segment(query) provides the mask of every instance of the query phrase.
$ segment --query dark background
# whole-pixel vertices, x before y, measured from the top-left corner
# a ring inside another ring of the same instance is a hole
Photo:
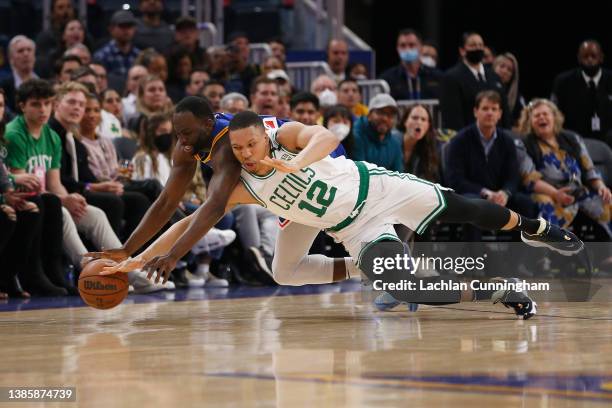
[[[605,55],[612,49],[612,2],[587,0],[578,2],[527,1],[429,0],[429,5],[425,4],[428,0],[397,1],[385,0],[372,1],[364,0],[346,0],[346,25],[359,35],[377,51],[377,73],[399,62],[394,44],[400,28],[414,28],[421,32],[425,38],[435,38],[438,32],[439,67],[447,69],[456,63],[461,35],[464,31],[478,31],[486,44],[493,47],[497,53],[510,51],[518,58],[520,71],[520,89],[527,99],[538,96],[549,97],[553,79],[560,72],[577,66],[576,55],[580,42],[588,37],[601,41]],[[435,9],[429,14],[438,18],[427,18],[427,7]],[[604,61],[605,66],[612,66],[610,61]]]

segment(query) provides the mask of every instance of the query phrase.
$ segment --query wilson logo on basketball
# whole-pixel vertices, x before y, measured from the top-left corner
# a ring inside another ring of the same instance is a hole
[[[116,291],[117,289],[117,285],[115,284],[103,284],[98,281],[92,281],[86,280],[84,283],[84,288],[88,290],[99,290],[112,291]]]

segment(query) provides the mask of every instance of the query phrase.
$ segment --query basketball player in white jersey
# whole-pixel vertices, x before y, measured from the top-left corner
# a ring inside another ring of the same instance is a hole
[[[567,256],[582,251],[583,243],[573,234],[544,221],[525,218],[514,212],[485,200],[465,198],[439,185],[422,180],[412,175],[391,172],[366,162],[354,162],[343,157],[331,158],[328,154],[338,146],[337,137],[323,127],[289,123],[278,129],[266,130],[260,118],[252,112],[246,111],[235,116],[228,127],[232,151],[242,166],[241,181],[231,192],[227,209],[238,204],[260,204],[276,214],[291,221],[301,233],[300,239],[288,240],[283,231],[279,234],[273,267],[274,279],[281,284],[295,285],[328,283],[358,276],[360,263],[373,243],[385,241],[399,242],[393,224],[402,224],[421,234],[433,220],[439,219],[444,222],[470,223],[487,230],[520,230],[523,241],[531,245],[547,247]],[[150,277],[157,271],[157,280],[167,278],[175,263],[191,246],[185,236],[207,233],[187,218],[176,224],[140,255],[108,268],[105,273],[123,272],[141,267],[148,271]],[[536,305],[525,292],[503,291],[467,291],[450,293],[451,302],[491,299],[515,310],[516,314],[526,319],[536,314]],[[320,229],[325,231],[345,246],[352,258],[334,259],[319,255],[308,255],[308,250]],[[440,304],[440,301],[428,301],[428,293],[412,294],[402,300],[426,304]],[[421,278],[434,282],[441,277]]]

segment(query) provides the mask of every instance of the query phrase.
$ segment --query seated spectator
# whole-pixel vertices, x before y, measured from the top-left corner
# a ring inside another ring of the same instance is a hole
[[[187,16],[183,16],[176,19],[174,38],[175,42],[173,47],[180,47],[186,49],[189,54],[192,64],[195,69],[204,69],[206,65],[206,50],[199,45],[199,34],[197,26],[197,22],[193,17]]]
[[[583,137],[601,140],[612,147],[612,98],[612,71],[603,67],[604,55],[600,43],[595,40],[586,40],[579,45],[577,57],[579,66],[571,70],[559,74],[554,81],[551,99],[555,102],[564,115],[566,127],[577,132]]]
[[[205,83],[211,80],[210,75],[205,71],[201,69],[196,69],[191,72],[189,77],[189,81],[185,88],[185,96],[194,96],[199,95]]]
[[[227,47],[219,46],[212,46],[207,49],[207,53],[209,62],[208,71],[210,74],[211,78],[219,80],[225,83],[228,79],[229,74],[228,71],[228,61],[229,57]]]
[[[445,176],[448,183],[457,193],[472,197],[480,197],[533,218],[535,211],[535,206],[528,196],[519,191],[520,176],[516,150],[513,138],[509,132],[497,126],[502,114],[500,108],[502,101],[498,93],[494,91],[483,91],[477,95],[474,110],[475,124],[461,130],[449,143],[447,158],[447,172]],[[479,241],[482,234],[480,230],[468,228],[466,238],[472,241]]]
[[[100,135],[111,139],[123,136],[122,135],[122,127],[120,121],[112,113],[102,110],[101,113],[101,119],[98,130],[97,130]],[[83,66],[75,71],[71,76],[71,80],[83,84],[87,87],[89,92],[99,96],[100,93],[97,78],[94,71],[87,66]]]
[[[421,63],[425,66],[431,68],[437,68],[438,62],[438,51],[435,45],[431,42],[427,41],[423,41],[420,54]]]
[[[120,123],[123,123],[123,114],[122,109],[121,98],[118,92],[113,89],[108,88],[104,91],[102,91],[101,96],[102,109],[114,115]]]
[[[106,68],[102,65],[96,62],[89,64],[89,68],[91,68],[95,73],[98,87],[97,88],[102,92],[108,89],[108,81]]]
[[[127,119],[136,115],[137,110],[136,107],[136,102],[138,91],[138,86],[141,80],[149,74],[147,69],[141,65],[135,65],[129,69],[125,89],[125,96],[122,100],[122,115],[124,119],[124,123],[127,124]]]
[[[143,191],[135,185],[127,183],[127,180],[120,182],[116,151],[112,142],[109,138],[100,135],[97,131],[101,121],[101,108],[99,100],[95,94],[88,93],[84,114],[80,124],[80,140],[87,150],[87,162],[90,172],[83,175],[80,179],[88,184],[89,191],[108,192],[115,194],[122,202],[119,207],[124,209],[121,219],[125,222],[121,230],[121,236],[127,238],[134,230],[150,206],[152,201],[156,199],[158,194],[154,192],[147,195],[147,191]],[[157,188],[158,193],[162,188]]]
[[[355,142],[353,132],[353,115],[347,108],[341,105],[336,105],[327,109],[324,115],[322,124],[338,137],[345,151],[345,156],[350,159],[353,159],[353,149]]]
[[[248,41],[247,43],[246,54],[242,45],[230,45],[226,48],[227,54],[227,71],[228,75],[225,84],[226,91],[231,92],[240,92],[248,97],[254,79],[259,76],[259,67],[248,63]],[[234,40],[235,44],[242,44],[241,37]],[[212,70],[212,78],[220,79]]]
[[[415,104],[406,109],[399,122],[398,129],[403,133],[401,139],[403,158],[403,172],[413,174],[420,178],[436,183],[441,183],[441,161],[440,152],[441,144],[438,138],[437,131],[435,130],[430,112],[425,106],[419,104]]]
[[[130,11],[121,10],[114,13],[111,19],[110,26],[111,41],[94,53],[94,59],[105,67],[109,75],[113,75],[117,80],[125,76],[130,68],[133,64],[141,50],[138,47],[134,46],[133,41],[135,30],[136,20]]]
[[[214,80],[210,80],[204,84],[201,90],[201,95],[207,98],[214,112],[220,112],[221,108],[220,104],[221,100],[225,94],[225,89],[223,85],[220,81]]]
[[[74,55],[78,57],[84,65],[89,65],[91,62],[91,54],[89,48],[85,45],[81,43],[77,43],[66,50],[63,55],[65,56]]]
[[[361,103],[361,91],[356,81],[352,79],[345,79],[338,84],[337,94],[338,98],[338,104],[345,106],[353,113],[355,119],[364,115],[367,115],[368,111],[367,107]]]
[[[328,44],[327,49],[327,62],[333,74],[333,79],[338,83],[346,78],[346,71],[349,60],[349,51],[348,44],[343,39],[331,39]]]
[[[500,122],[501,127],[507,128],[511,127],[510,112],[507,106],[507,99],[500,80],[493,70],[487,66],[483,65],[484,49],[484,41],[478,33],[472,32],[463,33],[462,41],[459,51],[461,60],[443,75],[440,91],[440,108],[442,113],[443,127],[455,130],[460,130],[474,122],[473,108],[476,95],[483,90],[494,90],[500,93],[502,100],[502,118]]]
[[[286,62],[286,47],[284,42],[279,38],[274,38],[268,41],[268,43],[272,51],[272,55],[278,59],[282,64],[284,69]]]
[[[319,101],[315,94],[307,92],[301,92],[296,94],[291,98],[290,105],[290,118],[295,121],[302,123],[309,126],[317,124],[319,119]]]
[[[75,14],[73,4],[71,0],[55,0],[51,2],[50,28],[39,33],[36,39],[36,46],[39,53],[44,53],[59,46],[66,24],[75,18]]]
[[[70,81],[72,75],[76,70],[82,66],[81,60],[76,56],[64,56],[56,61],[54,71],[57,84],[62,84],[66,82]]]
[[[153,48],[147,48],[140,53],[136,59],[134,63],[137,65],[141,65],[145,67],[150,75],[155,75],[159,77],[164,83],[168,80],[168,67],[166,59],[163,54],[159,53]]]
[[[60,165],[62,158],[62,140],[46,123],[50,116],[54,95],[53,89],[49,83],[41,80],[33,79],[21,85],[17,93],[17,101],[23,114],[18,116],[8,124],[6,134],[8,155],[7,162],[19,185],[19,179],[33,174],[40,192],[50,192],[61,200],[61,217],[63,236],[63,247],[73,265],[80,266],[87,249],[79,237],[79,231],[99,250],[103,248],[116,248],[122,244],[115,234],[103,211],[88,204],[84,197],[78,193],[68,193],[60,179]],[[130,272],[127,277],[137,293],[144,293],[173,287],[149,282],[143,272]],[[77,99],[72,103],[65,102],[69,107],[67,116],[69,120],[81,119],[83,106]],[[49,275],[49,279],[56,279],[55,283],[67,289],[69,293],[76,294],[77,290],[64,280],[63,272],[56,275]],[[54,234],[49,234],[43,248],[50,247],[57,254],[62,253],[56,247],[57,243],[62,241],[55,238]],[[66,113],[61,99],[58,104],[61,117]],[[74,86],[82,87],[82,85],[68,82],[62,91]],[[44,203],[46,212],[50,201]],[[42,194],[43,199],[49,194]]]
[[[38,51],[36,68],[45,78],[50,77],[55,61],[64,56],[66,52],[78,44],[84,44],[86,40],[86,33],[85,28],[81,22],[77,19],[72,19],[63,26],[59,43],[55,47]],[[86,62],[81,59],[81,64],[89,63],[89,61]],[[91,55],[87,49],[89,60],[91,59]]]
[[[243,95],[239,93],[234,92],[226,94],[221,100],[220,103],[220,111],[229,113],[234,114],[247,110],[249,108],[249,104],[247,98]]]
[[[540,216],[563,228],[569,227],[579,211],[596,221],[612,239],[611,209],[612,197],[609,189],[603,182],[600,175],[595,168],[588,152],[580,136],[563,129],[563,116],[555,104],[545,99],[535,99],[523,110],[519,124],[519,128],[523,136],[527,153],[526,160],[521,166],[523,181],[533,193],[533,198],[538,205]]]
[[[253,82],[250,94],[251,94],[251,109],[259,115],[268,115],[277,116],[279,112],[279,102],[280,104],[278,85],[275,80],[263,76],[258,78]]]
[[[148,75],[139,82],[136,105],[137,109],[136,115],[127,119],[127,128],[138,135],[140,128],[142,119],[158,113],[169,113],[173,108],[172,102],[167,96],[164,82],[158,76],[152,75]]]
[[[185,96],[185,88],[188,84],[192,68],[192,62],[187,50],[180,48],[176,48],[168,55],[168,73],[167,90],[170,97],[175,103],[181,100]]]
[[[36,51],[34,42],[30,39],[22,35],[17,35],[10,40],[8,47],[8,55],[11,68],[11,75],[0,82],[0,88],[4,89],[6,100],[6,105],[12,112],[16,111],[15,101],[16,91],[22,83],[29,79],[38,78],[38,75],[34,72],[34,68],[36,60],[35,50]]]
[[[265,75],[267,78],[272,79],[276,81],[279,87],[279,92],[290,97],[292,96],[293,92],[293,88],[291,84],[290,79],[287,73],[283,70],[274,70],[269,72]]]
[[[348,78],[356,81],[361,80],[368,80],[368,74],[367,67],[362,63],[357,62],[355,63],[350,63],[347,69]]]
[[[17,192],[14,188],[23,188],[24,177],[28,184],[36,182],[36,178],[28,180],[26,175],[16,178],[8,172],[5,163],[7,153],[4,132],[5,125],[4,118],[5,104],[3,92],[0,88],[0,278],[0,300],[9,297],[30,298],[28,290],[37,295],[61,296],[67,293],[65,289],[54,285],[42,271],[43,264],[48,274],[54,276],[61,273],[61,213],[59,204],[55,213],[49,208],[49,213],[44,213],[44,203],[40,196],[32,196],[26,191]],[[47,250],[41,253],[41,238],[44,231],[47,239],[59,239],[59,245],[49,244]],[[43,219],[47,216],[46,229],[43,231]]]
[[[496,58],[493,64],[493,69],[500,79],[507,97],[508,103],[508,108],[510,109],[512,122],[512,126],[516,126],[520,117],[521,112],[526,104],[524,99],[520,92],[519,85],[519,68],[517,59],[512,53],[505,53],[496,57]]]
[[[263,75],[267,74],[272,71],[279,70],[284,70],[284,66],[282,62],[276,57],[272,55],[270,55],[264,59],[261,65],[260,70],[261,74]]]
[[[159,181],[162,186],[165,185],[170,174],[171,166],[171,156],[174,145],[173,128],[170,113],[159,113],[149,116],[144,122],[140,134],[139,145],[140,147],[133,160],[134,168],[133,180],[154,179]]]
[[[355,142],[352,154],[352,160],[363,160],[385,168],[389,170],[401,172],[403,169],[401,145],[397,139],[393,137],[391,132],[398,113],[398,109],[396,101],[389,94],[377,94],[369,103],[369,112],[367,116],[362,116],[355,121],[353,127],[353,132],[355,136]]]
[[[171,46],[174,39],[174,33],[168,24],[162,20],[162,16],[164,5],[162,0],[139,0],[139,10],[142,16],[136,23],[136,31],[134,37],[134,42],[135,46],[141,49],[145,49],[150,47],[154,48],[159,52],[166,52]]]
[[[311,83],[311,87],[310,91],[318,97],[321,108],[322,109],[332,106],[337,104],[337,83],[330,77],[326,75],[320,75]]]
[[[398,35],[396,45],[398,54],[400,58],[400,64],[388,69],[379,77],[389,83],[391,96],[398,100],[438,99],[440,96],[439,89],[442,73],[436,69],[423,65],[420,58],[422,50],[422,38],[420,34],[412,29],[402,29]]]

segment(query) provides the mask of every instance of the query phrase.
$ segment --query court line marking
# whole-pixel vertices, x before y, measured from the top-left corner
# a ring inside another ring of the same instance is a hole
[[[586,391],[560,390],[544,388],[528,387],[494,386],[474,384],[456,384],[439,382],[404,380],[347,378],[337,375],[314,375],[304,374],[300,376],[279,376],[242,372],[226,373],[225,372],[204,374],[209,377],[246,378],[262,380],[327,383],[340,384],[351,386],[360,386],[378,388],[403,388],[407,390],[419,390],[423,388],[446,392],[459,392],[475,394],[491,394],[535,397],[545,395],[555,398],[601,402],[612,401],[612,393]]]
[[[595,317],[573,316],[556,315],[548,314],[542,314],[538,313],[531,319],[536,319],[539,317],[557,318],[566,319],[591,320],[596,321],[612,321],[612,318],[607,318],[603,317],[599,318]],[[444,309],[462,311],[466,311],[484,313],[507,314],[509,313],[506,311],[480,310],[476,309],[453,307],[445,306],[432,306],[439,309]]]

